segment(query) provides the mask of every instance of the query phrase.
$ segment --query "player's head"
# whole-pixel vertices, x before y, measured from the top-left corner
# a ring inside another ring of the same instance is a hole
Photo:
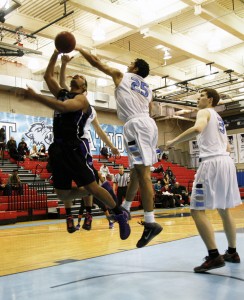
[[[198,102],[198,107],[201,108],[209,107],[210,106],[215,107],[218,103],[220,99],[220,97],[218,93],[215,89],[208,88],[204,88],[206,89],[201,90],[200,97],[199,95]]]
[[[132,61],[129,67],[128,65],[128,72],[134,73],[144,78],[148,76],[150,70],[149,65],[145,60],[137,58],[133,63]]]
[[[76,89],[81,90],[82,93],[87,91],[88,86],[86,78],[84,76],[77,74],[73,76],[71,81],[70,84],[71,89]]]

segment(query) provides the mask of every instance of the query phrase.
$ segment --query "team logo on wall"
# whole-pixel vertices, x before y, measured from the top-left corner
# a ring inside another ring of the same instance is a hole
[[[24,134],[28,137],[32,144],[36,144],[38,146],[42,144],[43,144],[48,148],[51,143],[52,143],[53,139],[53,134],[52,129],[53,131],[53,126],[47,125],[43,122],[37,122],[33,124],[32,124],[29,129],[27,133]]]

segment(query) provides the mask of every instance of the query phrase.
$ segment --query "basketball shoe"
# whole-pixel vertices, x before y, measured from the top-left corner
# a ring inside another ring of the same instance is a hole
[[[224,255],[222,255],[222,256],[224,260],[224,261],[234,263],[240,263],[240,258],[238,253],[236,252],[232,254],[229,254],[227,249]]]
[[[208,256],[205,257],[205,262],[201,265],[197,267],[194,268],[194,272],[199,273],[203,273],[213,269],[219,268],[225,266],[225,262],[223,257],[221,256],[223,255],[220,255],[215,258],[212,258]]]
[[[92,219],[92,215],[91,214],[87,212],[85,216],[85,218],[84,222],[82,226],[83,229],[87,230],[91,230]]]
[[[137,243],[137,248],[141,248],[147,245],[154,237],[160,233],[163,229],[161,225],[155,222],[153,223],[147,223],[143,221],[137,223],[144,226],[144,230],[140,240]]]
[[[113,215],[114,222],[115,221],[119,223],[120,234],[120,238],[123,240],[127,239],[129,236],[131,232],[130,226],[129,226],[128,222],[129,216],[128,218],[128,213],[125,211],[124,210],[121,214],[117,215]]]
[[[77,230],[76,229],[74,225],[74,222],[73,217],[74,216],[70,215],[66,217],[67,230],[69,233],[73,233]]]

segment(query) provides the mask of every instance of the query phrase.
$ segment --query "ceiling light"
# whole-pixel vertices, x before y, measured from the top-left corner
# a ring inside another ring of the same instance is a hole
[[[202,13],[202,9],[201,4],[197,4],[195,5],[194,6],[194,15],[200,15]]]
[[[217,30],[213,30],[210,38],[209,39],[207,46],[209,52],[216,52],[220,50],[222,46],[222,42],[221,41],[218,33]]]
[[[163,59],[166,60],[170,59],[171,57],[172,59],[172,56],[169,51],[169,49],[165,49],[164,51],[164,55]]]
[[[99,18],[97,18],[94,30],[92,34],[92,39],[95,41],[101,41],[105,40],[105,32],[103,28],[101,23],[101,19]]]
[[[2,8],[6,9],[9,8],[9,0],[0,0],[0,9],[4,9]]]

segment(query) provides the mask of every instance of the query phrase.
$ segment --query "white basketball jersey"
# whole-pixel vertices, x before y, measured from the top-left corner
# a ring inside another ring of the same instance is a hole
[[[88,119],[87,119],[84,129],[84,133],[82,137],[82,138],[86,138],[89,139],[89,135],[90,136],[88,131],[89,131],[91,124],[91,123],[95,118],[97,114],[94,108],[91,105],[92,112]]]
[[[115,90],[115,97],[117,105],[117,114],[119,119],[125,122],[130,117],[134,115],[142,114],[149,115],[149,104],[152,99],[152,92],[148,85],[141,76],[131,73],[125,73],[122,80],[119,85]]]
[[[227,149],[227,136],[224,122],[223,121],[219,114],[213,109],[211,108],[206,109],[210,112],[210,117],[209,121],[207,125],[204,129],[197,137],[197,141],[199,148],[200,153],[199,158],[204,157],[222,155],[229,155],[229,154],[226,149]]]

